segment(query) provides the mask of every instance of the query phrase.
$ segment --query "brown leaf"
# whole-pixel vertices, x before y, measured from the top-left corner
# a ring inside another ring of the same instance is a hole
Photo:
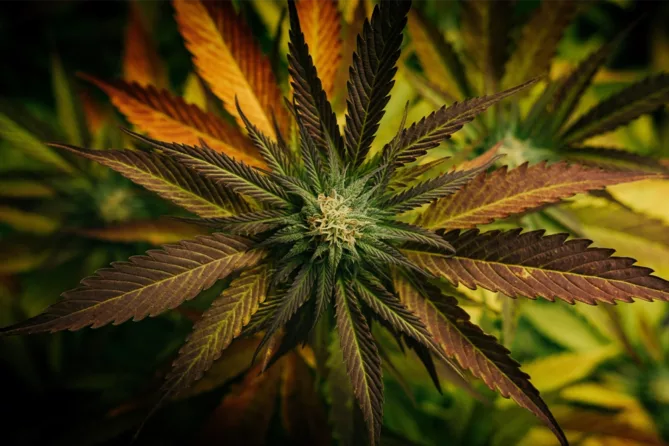
[[[244,126],[235,106],[235,97],[237,97],[243,111],[248,118],[261,132],[276,137],[271,115],[275,114],[282,130],[287,128],[288,114],[283,106],[281,93],[277,85],[269,60],[263,55],[253,39],[253,33],[245,23],[244,19],[236,14],[231,2],[207,2],[183,0],[175,0],[176,19],[181,33],[185,40],[199,74],[209,85],[212,91],[223,101],[226,111],[237,118],[239,125]]]
[[[149,316],[153,317],[165,311],[176,307],[185,301],[193,298],[219,280],[238,270],[257,264],[264,257],[264,252],[250,249],[250,242],[244,239],[215,234],[210,236],[202,236],[192,241],[183,241],[178,244],[166,245],[160,250],[149,250],[146,255],[131,257],[129,261],[112,263],[111,267],[98,270],[94,275],[84,279],[79,287],[62,294],[62,299],[37,316],[12,326],[0,330],[5,335],[76,330],[89,326],[96,328],[112,323],[116,325],[131,319],[137,321]]]
[[[432,203],[418,219],[418,224],[431,229],[465,229],[492,222],[493,220],[529,211],[550,203],[554,203],[579,193],[601,189],[609,185],[657,177],[657,174],[640,172],[615,172],[586,167],[575,164],[558,163],[550,165],[543,162],[532,166],[524,164],[517,168],[509,171],[504,167],[489,174],[482,174],[456,193]]]
[[[480,234],[478,230],[470,230],[461,234],[456,230],[448,233],[443,237],[455,247],[457,253],[448,258],[438,254],[404,250],[407,257],[421,267],[438,277],[444,278],[456,285],[461,283],[473,290],[480,286],[493,292],[501,292],[511,297],[544,298],[551,301],[558,298],[572,304],[578,301],[593,305],[600,302],[613,304],[617,301],[631,302],[635,299],[669,301],[669,282],[652,275],[652,269],[634,266],[635,259],[620,257],[612,257],[613,249],[589,248],[591,241],[583,239],[566,240],[567,234],[543,236],[544,231],[535,231],[521,234],[520,229],[508,231],[492,231]]]
[[[298,0],[297,9],[303,33],[323,88],[329,98],[332,98],[336,75],[341,61],[341,49],[342,45],[341,34],[341,17],[334,0]]]
[[[560,440],[563,445],[567,445],[567,440],[550,411],[540,396],[539,392],[531,383],[528,375],[521,371],[518,363],[509,356],[509,351],[492,336],[486,334],[477,326],[471,322],[468,314],[458,306],[456,298],[441,295],[438,290],[431,289],[429,298],[421,293],[409,280],[398,274],[393,281],[402,302],[424,322],[428,330],[435,340],[448,355],[455,358],[462,367],[469,370],[477,377],[481,379],[492,389],[497,391],[506,398],[511,398],[521,406],[533,413],[547,425]]]
[[[128,83],[121,81],[110,83],[102,81],[90,76],[82,77],[95,84],[109,95],[114,104],[132,123],[155,139],[191,145],[198,145],[201,139],[205,140],[213,149],[255,166],[264,166],[262,159],[255,148],[240,131],[228,123],[210,113],[205,112],[164,90],[159,90],[151,86],[145,88],[135,83]]]

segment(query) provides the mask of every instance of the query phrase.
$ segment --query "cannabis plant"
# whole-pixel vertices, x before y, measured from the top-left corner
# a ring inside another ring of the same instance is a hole
[[[262,334],[255,352],[262,357],[260,369],[266,373],[284,355],[320,334],[315,350],[329,350],[328,364],[344,367],[366,425],[370,444],[380,443],[384,396],[380,355],[370,326],[375,322],[389,330],[398,341],[419,353],[430,371],[433,356],[458,373],[467,370],[541,419],[565,445],[566,437],[537,390],[504,348],[472,322],[455,298],[445,295],[437,284],[441,280],[499,291],[511,296],[593,304],[669,299],[669,284],[628,258],[614,257],[611,250],[591,248],[588,240],[568,240],[565,234],[545,236],[542,231],[480,231],[472,228],[495,219],[527,212],[573,194],[658,175],[638,172],[611,172],[575,165],[545,163],[485,173],[497,158],[488,154],[429,180],[415,182],[425,169],[412,164],[488,107],[533,84],[533,80],[499,93],[445,106],[400,131],[375,154],[370,150],[392,88],[410,2],[382,1],[361,29],[349,74],[345,128],[340,130],[303,33],[296,4],[289,1],[290,39],[288,62],[293,96],[283,104],[269,88],[255,96],[249,87],[273,76],[268,61],[255,52],[229,5],[176,1],[178,19],[197,58],[212,58],[212,48],[225,48],[223,60],[211,60],[203,77],[228,76],[224,81],[214,80],[225,105],[245,128],[255,152],[245,152],[246,142],[236,147],[226,133],[233,125],[221,122],[216,132],[229,143],[214,148],[203,139],[195,144],[154,139],[129,131],[146,149],[96,151],[62,143],[56,146],[111,168],[200,217],[198,221],[213,233],[163,247],[100,270],[40,315],[1,330],[6,335],[95,328],[158,315],[193,298],[222,279],[229,278],[229,285],[195,324],[192,333],[177,356],[163,386],[163,400],[177,396],[199,379],[235,338]],[[232,76],[226,62],[236,62],[225,43],[234,50],[254,54],[252,77]],[[416,225],[399,221],[402,213],[424,210]]]
[[[477,119],[468,134],[474,152],[483,150],[491,144],[502,140],[501,151],[509,155],[504,161],[513,165],[544,160],[571,160],[608,168],[667,171],[656,158],[668,156],[655,148],[651,157],[639,155],[627,149],[604,147],[592,142],[594,137],[610,132],[660,108],[669,100],[669,73],[656,74],[624,88],[584,112],[578,107],[598,71],[602,68],[629,30],[623,30],[619,35],[586,57],[569,73],[555,79],[547,78],[523,104],[519,101],[501,106]],[[423,70],[409,77],[423,96],[433,102],[448,102],[514,85],[527,78],[548,74],[564,32],[583,5],[573,1],[558,2],[543,1],[525,23],[517,23],[512,2],[467,1],[463,3],[460,13],[460,29],[449,40],[427,18],[416,12],[410,16],[409,27],[413,48]]]

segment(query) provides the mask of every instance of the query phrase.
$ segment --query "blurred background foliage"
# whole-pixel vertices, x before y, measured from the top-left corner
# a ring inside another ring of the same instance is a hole
[[[98,88],[74,74],[81,72],[109,81],[118,78],[165,88],[208,111],[221,111],[221,107],[197,77],[177,28],[170,2],[17,1],[0,3],[0,51],[5,62],[0,78],[0,322],[3,326],[37,313],[96,269],[156,245],[194,236],[201,230],[160,216],[186,215],[113,172],[46,146],[47,141],[67,142],[101,149],[131,145],[118,127],[129,124]],[[574,445],[669,445],[669,334],[667,305],[638,303],[607,308],[540,302],[529,305],[505,305],[493,292],[451,289],[478,323],[510,347],[548,403]],[[80,332],[0,339],[0,415],[3,444],[103,445],[128,443],[151,406],[162,376],[197,315],[224,286],[223,282],[186,305],[186,309],[143,322]],[[137,444],[213,444],[227,438],[227,444],[254,444],[252,439],[271,438],[268,444],[328,443],[329,433],[321,382],[314,382],[313,353],[307,349],[287,357],[261,377],[248,368],[254,340],[239,340],[188,395],[157,413],[144,429]],[[388,339],[384,349],[386,397],[384,443],[406,445],[553,445],[555,440],[531,415],[479,385],[465,391],[442,379],[443,392],[439,393],[416,359]],[[561,76],[636,20],[578,106],[581,111],[650,74],[669,70],[669,2],[586,1],[564,32],[551,65],[551,79]],[[604,195],[581,197],[522,219],[524,227],[548,227],[552,233],[568,231],[614,248],[669,278],[669,181],[656,180],[613,187]],[[416,77],[425,75],[413,37],[407,30],[401,70],[377,139],[383,144],[397,130],[407,101],[409,123],[437,107]],[[669,118],[666,107],[599,137],[595,143],[660,160],[669,157]],[[263,0],[237,2],[263,49],[275,60],[279,78],[286,89],[287,30],[280,26],[284,4]],[[456,46],[463,44],[462,3],[452,1],[415,1],[415,7],[436,31]],[[353,34],[372,2],[342,0],[344,63]],[[439,149],[462,161],[490,147],[494,140],[473,148],[472,133],[463,136]],[[540,6],[539,0],[514,3],[513,20],[524,21]],[[301,435],[292,420],[303,420],[318,437]],[[346,104],[340,94],[332,98],[340,113]],[[245,438],[248,442],[232,443],[230,438]]]

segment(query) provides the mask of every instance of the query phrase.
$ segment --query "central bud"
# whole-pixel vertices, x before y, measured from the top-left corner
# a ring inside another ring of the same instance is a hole
[[[308,218],[312,233],[321,235],[323,239],[331,244],[341,245],[345,244],[351,246],[355,245],[355,240],[361,235],[360,231],[368,222],[356,218],[352,209],[346,203],[346,198],[339,194],[333,189],[331,195],[319,194],[317,200],[320,210],[320,215],[314,215]]]

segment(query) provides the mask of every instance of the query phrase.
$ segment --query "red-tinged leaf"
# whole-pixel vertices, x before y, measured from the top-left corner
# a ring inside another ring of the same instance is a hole
[[[642,115],[653,111],[667,103],[669,99],[669,74],[665,73],[647,78],[626,88],[613,96],[597,104],[567,128],[560,133],[560,140],[565,144],[573,144],[597,135],[611,131],[632,121]]]
[[[658,174],[639,172],[615,172],[586,167],[575,164],[558,163],[550,165],[541,163],[531,166],[524,164],[510,171],[504,167],[489,174],[482,174],[456,193],[432,203],[418,219],[418,224],[431,229],[465,229],[492,222],[493,220],[529,211],[550,203],[554,203],[579,193],[601,189],[610,185],[656,177]]]
[[[209,446],[215,444],[223,444],[230,446],[264,445],[268,443],[267,437],[270,424],[274,414],[279,389],[282,366],[277,364],[260,374],[260,365],[256,366],[247,372],[243,382],[233,387],[231,393],[226,395],[220,405],[206,422],[195,443],[196,445]]]
[[[78,155],[97,162],[118,172],[127,178],[168,200],[203,218],[211,218],[224,217],[236,213],[248,211],[248,205],[230,190],[204,177],[163,155],[127,150],[107,150],[103,151],[89,150],[67,145],[56,145]]]
[[[336,313],[336,324],[345,365],[353,390],[366,422],[369,436],[369,440],[372,445],[378,445],[380,436],[383,416],[383,386],[381,360],[374,341],[368,324],[359,307],[351,290],[346,290],[344,284],[338,283],[336,287],[335,297]]]
[[[299,0],[296,5],[302,30],[315,66],[322,84],[323,89],[330,98],[332,97],[335,80],[341,59],[341,17],[335,0]]]
[[[457,171],[469,170],[473,169],[477,169],[490,164],[497,158],[499,149],[502,145],[502,142],[499,142],[482,154],[471,160],[465,161],[457,165],[455,169]]]
[[[408,17],[408,28],[413,48],[429,81],[450,96],[459,100],[472,95],[465,74],[464,67],[455,50],[438,29],[418,11],[411,10]]]
[[[140,85],[145,86],[152,85],[159,88],[166,88],[168,85],[166,70],[159,57],[155,43],[150,33],[145,18],[142,14],[141,8],[137,2],[130,2],[130,13],[129,22],[126,29],[124,53],[123,58],[123,76],[126,81],[131,82],[135,82]]]
[[[296,446],[327,445],[331,444],[331,436],[323,404],[321,400],[311,372],[302,358],[296,353],[291,353],[285,357],[283,371],[281,391],[282,403],[282,418],[283,424],[291,439],[291,444]]]
[[[113,263],[110,268],[104,268],[82,281],[79,287],[62,294],[62,299],[39,315],[20,323],[0,330],[3,335],[21,334],[67,330],[76,330],[89,326],[96,328],[112,323],[116,325],[131,319],[137,321],[149,316],[155,316],[197,296],[201,291],[210,287],[217,281],[236,271],[256,264],[264,257],[264,251],[251,250],[251,243],[244,239],[215,234],[210,236],[202,236],[193,241],[184,241],[178,244],[164,246],[161,250],[148,250],[147,255],[130,257],[129,261]]]
[[[448,355],[456,359],[460,365],[482,380],[492,389],[498,391],[501,395],[514,401],[534,414],[552,430],[563,445],[569,444],[562,431],[545,403],[541,398],[539,392],[531,383],[528,375],[521,371],[518,363],[511,358],[507,349],[497,342],[494,337],[486,334],[477,326],[471,322],[468,314],[459,307],[455,298],[441,295],[438,290],[431,289],[428,296],[402,275],[397,275],[393,282],[402,302],[417,316],[423,321],[434,339]]]
[[[552,301],[557,297],[569,303],[582,302],[593,305],[600,302],[613,304],[617,301],[631,302],[635,299],[669,301],[669,282],[652,275],[652,269],[634,266],[635,259],[620,257],[612,257],[613,249],[589,248],[591,241],[583,239],[567,240],[567,234],[543,236],[544,231],[534,231],[521,234],[520,230],[480,232],[476,230],[470,230],[460,234],[458,230],[447,233],[444,238],[456,248],[456,254],[448,258],[438,254],[405,251],[406,256],[418,265],[436,276],[444,278],[457,285],[461,283],[473,290],[480,286],[493,292],[501,292],[512,297],[543,298]]]
[[[542,75],[548,72],[559,43],[565,30],[578,10],[578,3],[570,0],[566,0],[558,2],[544,1],[522,29],[515,50],[506,64],[506,70],[502,85],[507,88],[534,77]]]
[[[198,235],[203,235],[208,233],[202,226],[169,219],[160,219],[153,221],[131,221],[99,228],[88,228],[71,230],[76,234],[84,237],[119,243],[126,243],[147,242],[154,245],[160,245],[170,243],[175,243],[185,239],[191,239]]]
[[[207,2],[184,0],[177,0],[173,2],[180,31],[193,58],[193,62],[202,78],[207,82],[213,92],[223,101],[226,111],[237,118],[241,127],[243,125],[235,106],[235,97],[238,98],[241,108],[252,123],[258,127],[262,133],[276,137],[272,120],[272,113],[276,116],[281,129],[287,129],[288,115],[283,105],[281,94],[272,71],[270,61],[263,55],[253,39],[253,34],[243,18],[236,14],[230,2]]]
[[[213,149],[255,166],[265,166],[258,152],[240,131],[228,123],[210,113],[205,112],[193,105],[186,103],[183,99],[173,96],[165,90],[159,90],[152,86],[142,87],[138,84],[119,81],[108,83],[89,76],[83,77],[96,85],[108,94],[116,107],[137,127],[153,138],[166,141],[192,145],[199,144],[201,139],[207,142]]]
[[[240,277],[232,281],[229,286],[204,314],[200,320],[195,324],[191,333],[184,346],[181,348],[163,387],[163,393],[167,395],[176,396],[196,381],[200,379],[203,375],[221,355],[234,339],[239,336],[244,326],[249,322],[252,315],[257,311],[259,306],[266,299],[270,269],[266,263],[243,272]]]
[[[462,18],[462,40],[468,56],[468,74],[476,90],[482,94],[488,94],[499,90],[498,84],[504,72],[504,64],[507,59],[507,49],[509,45],[509,30],[511,23],[513,7],[509,1],[500,0],[498,1],[468,1],[463,3]],[[532,77],[528,76],[512,85],[516,85]]]

